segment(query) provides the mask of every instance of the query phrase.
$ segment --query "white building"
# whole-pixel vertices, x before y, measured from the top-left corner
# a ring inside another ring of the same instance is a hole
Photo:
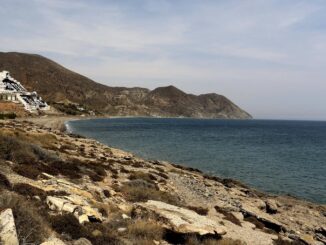
[[[24,107],[27,111],[34,112],[38,110],[47,110],[50,108],[49,107],[46,102],[43,101],[41,97],[38,96],[36,92],[28,92],[23,86],[20,82],[11,77],[8,71],[4,71],[0,72],[0,101],[8,101],[16,103],[20,103],[24,105]]]

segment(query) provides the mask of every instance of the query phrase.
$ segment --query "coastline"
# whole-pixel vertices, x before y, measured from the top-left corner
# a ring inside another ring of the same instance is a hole
[[[76,116],[72,117],[66,116],[60,117],[52,116],[54,117],[36,118],[27,119],[27,120],[47,128],[54,130],[58,130],[62,132],[70,134],[71,132],[68,124],[70,121],[85,120],[99,119],[132,118],[148,118],[148,117],[143,117],[131,116],[125,117],[121,116],[103,117],[90,116],[88,117]],[[318,205],[321,205],[326,207],[326,203],[322,203],[310,200],[287,193],[279,194],[281,193],[274,193],[262,190],[257,189],[249,184],[245,183],[241,181],[236,178],[230,177],[226,178],[219,176],[210,176],[213,178],[227,179],[247,188],[253,190],[258,193],[268,196],[275,197],[279,196],[284,198],[288,198],[295,199],[301,201]],[[121,155],[127,156],[131,155],[133,156],[143,158],[136,155],[132,152],[106,145],[107,146],[113,149]],[[164,161],[179,167],[181,168],[193,170],[202,174],[209,176],[201,170],[194,168],[185,166],[181,164],[174,163],[166,161]],[[160,159],[154,159],[157,161],[163,161]],[[171,117],[174,119],[178,119],[180,118]],[[240,120],[249,120],[247,119],[237,119]],[[188,118],[191,119],[197,119],[199,118]],[[265,120],[263,119],[255,119],[258,120]],[[288,119],[283,121],[289,121]],[[150,119],[154,117],[149,117]],[[205,118],[200,118],[201,119]]]
[[[98,182],[92,182],[86,181],[83,185],[88,185],[85,193],[84,187],[80,187],[84,194],[78,191],[79,198],[91,198],[87,203],[92,203],[96,198],[91,190],[96,190],[102,194],[104,188],[110,191],[109,198],[102,196],[103,204],[107,202],[120,207],[138,208],[145,209],[151,212],[160,213],[160,208],[156,207],[153,211],[149,204],[136,202],[129,197],[135,194],[129,191],[127,195],[122,195],[120,187],[133,180],[136,172],[139,179],[148,176],[153,179],[147,180],[156,184],[158,189],[165,193],[173,193],[183,202],[182,207],[188,209],[201,207],[206,218],[217,224],[218,230],[225,239],[242,240],[248,244],[272,244],[279,238],[305,242],[302,244],[315,244],[320,237],[326,224],[326,206],[313,203],[291,197],[271,195],[257,191],[244,185],[236,180],[224,179],[206,175],[198,170],[160,161],[148,161],[135,156],[131,153],[109,147],[94,140],[67,134],[60,130],[65,123],[70,120],[78,120],[78,117],[64,117],[56,118],[50,117],[41,119],[10,121],[4,122],[3,126],[4,130],[23,132],[26,128],[29,135],[51,135],[56,138],[52,147],[62,158],[69,158],[73,157],[103,164],[110,164],[106,170],[108,176]],[[15,183],[22,180],[39,188],[48,190],[49,188],[60,189],[58,184],[51,187],[41,180],[26,180],[17,175],[8,175],[9,180]],[[68,182],[73,186],[77,186],[65,178],[65,189]],[[207,231],[205,225],[201,224],[201,229]],[[265,228],[257,228],[258,223]],[[46,176],[55,180],[59,178]],[[174,231],[179,230],[173,226]]]

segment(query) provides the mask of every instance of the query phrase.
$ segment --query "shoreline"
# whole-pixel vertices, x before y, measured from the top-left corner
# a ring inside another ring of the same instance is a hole
[[[60,127],[67,121],[80,119],[75,117],[68,117],[52,118],[48,117],[42,119],[7,121],[0,122],[5,132],[19,132],[16,136],[26,138],[24,134],[51,149],[65,161],[73,158],[77,159],[78,166],[91,167],[90,163],[96,163],[96,168],[89,168],[86,172],[81,169],[75,172],[66,171],[67,176],[78,174],[85,175],[77,182],[63,175],[55,176],[43,173],[46,178],[27,179],[9,170],[13,164],[0,168],[0,174],[5,174],[10,182],[15,184],[23,182],[43,190],[58,190],[79,196],[76,202],[81,199],[88,203],[87,210],[95,208],[99,205],[114,205],[114,210],[119,209],[126,215],[132,216],[130,210],[146,211],[158,215],[164,215],[167,207],[182,211],[182,214],[171,210],[174,218],[183,220],[182,215],[189,214],[185,220],[193,219],[195,230],[191,224],[186,232],[197,234],[198,229],[216,235],[215,231],[210,230],[204,223],[196,224],[199,220],[204,218],[212,222],[216,222],[214,226],[222,239],[242,240],[248,244],[259,245],[273,245],[275,240],[296,241],[311,245],[320,244],[315,242],[322,241],[324,229],[326,225],[326,205],[317,204],[305,200],[287,196],[273,195],[250,188],[235,180],[225,179],[207,175],[195,169],[162,161],[150,161],[136,156],[130,153],[104,145],[95,140],[65,133],[60,131]],[[151,196],[147,199],[132,199],[143,195],[144,186],[139,186],[137,192],[134,185],[130,186],[126,189],[122,188],[129,183],[145,183],[157,186],[148,193],[160,191],[162,196]],[[173,194],[179,201],[171,206],[170,199],[159,199],[165,197],[166,193]],[[180,232],[180,228],[175,224],[167,226],[175,232]],[[88,175],[92,171],[97,170],[101,166],[105,168],[97,173],[104,175]],[[75,199],[60,197],[72,203]],[[196,210],[202,214],[197,217],[195,212],[189,210]],[[43,138],[50,140],[44,143]],[[102,193],[105,189],[107,196]],[[162,222],[161,218],[155,222]],[[71,189],[66,188],[71,185]],[[154,202],[156,200],[162,203]]]
[[[146,118],[148,117],[119,117],[121,116],[113,117],[82,117],[78,116],[74,117],[53,117],[37,118],[33,118],[31,121],[35,123],[52,129],[53,130],[58,130],[65,133],[74,133],[70,131],[69,132],[68,123],[71,121],[83,120],[102,119],[126,118]],[[167,162],[174,165],[179,166],[184,169],[193,170],[205,176],[209,176],[213,178],[218,178],[233,181],[241,185],[267,196],[276,197],[281,197],[294,199],[305,202],[310,203],[317,205],[321,205],[326,207],[326,203],[322,203],[314,201],[301,197],[296,196],[289,193],[275,193],[262,190],[254,188],[250,184],[244,183],[242,181],[232,177],[227,177],[227,178],[219,176],[213,175],[208,174],[201,170],[191,167],[189,167],[179,163],[173,163],[158,159],[154,160],[159,161]],[[115,149],[115,150],[128,155],[132,155],[136,157],[143,158],[134,154],[133,152],[130,152],[123,149],[114,148],[114,147],[104,144],[108,147]],[[88,139],[97,140],[83,136]],[[226,119],[220,119],[223,120],[228,120]],[[259,118],[255,120],[260,120]],[[150,118],[154,117],[149,117]],[[49,121],[50,118],[50,123]],[[254,120],[256,119],[251,119]]]

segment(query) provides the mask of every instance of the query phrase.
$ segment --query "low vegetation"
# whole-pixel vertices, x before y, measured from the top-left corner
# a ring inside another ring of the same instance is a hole
[[[14,119],[18,116],[14,113],[0,113],[0,120],[9,119]]]

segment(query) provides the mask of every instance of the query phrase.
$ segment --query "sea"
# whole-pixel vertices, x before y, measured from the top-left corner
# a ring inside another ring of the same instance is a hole
[[[167,118],[112,118],[110,119],[98,119],[71,121],[66,124],[71,132],[95,139],[100,142],[110,146],[128,151],[146,159],[163,160],[199,169],[206,173],[220,177],[237,179],[251,187],[273,194],[289,195],[326,205],[326,122],[318,121],[245,120],[230,120]]]

